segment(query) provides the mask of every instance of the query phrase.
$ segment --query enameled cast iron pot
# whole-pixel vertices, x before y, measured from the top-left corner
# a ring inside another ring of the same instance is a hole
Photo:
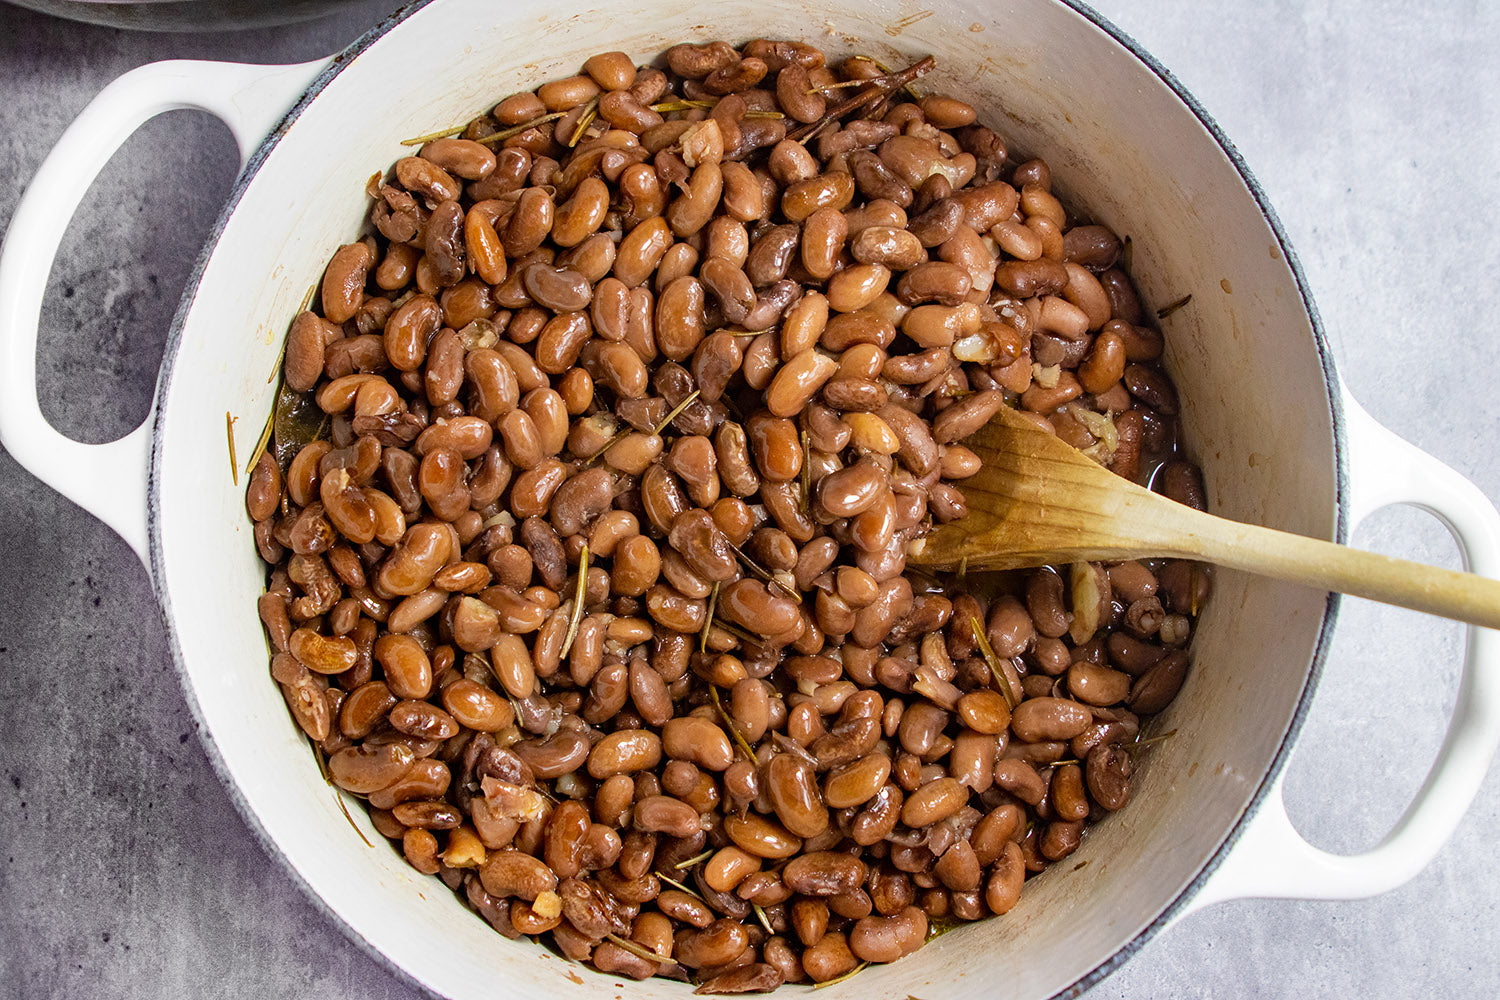
[[[1343,392],[1294,257],[1258,187],[1218,129],[1160,66],[1087,8],[1058,0],[933,0],[922,11],[888,0],[814,8],[792,0],[604,0],[573,16],[546,0],[430,0],[396,14],[331,61],[282,68],[169,61],[136,69],[105,89],[61,139],[19,206],[0,261],[0,439],[21,464],[117,529],[149,565],[182,681],[211,759],[264,848],[367,950],[436,994],[454,997],[588,998],[685,998],[689,988],[662,980],[624,984],[562,961],[531,942],[504,940],[433,880],[420,876],[350,808],[374,847],[356,837],[271,681],[255,601],[265,577],[226,454],[225,410],[234,414],[237,455],[249,457],[273,397],[272,373],[287,324],[333,249],[361,231],[369,175],[404,153],[397,141],[467,119],[504,95],[574,71],[588,54],[617,47],[641,58],[686,38],[803,38],[840,55],[860,50],[894,61],[930,53],[939,61],[932,85],[967,97],[1017,150],[1046,157],[1061,193],[1134,242],[1133,270],[1152,305],[1193,294],[1193,307],[1170,317],[1167,362],[1183,395],[1183,420],[1217,514],[1339,541],[1370,511],[1394,501],[1428,506],[1454,528],[1471,570],[1500,576],[1500,516],[1472,484],[1375,424]],[[1335,858],[1304,843],[1286,819],[1279,778],[1328,645],[1337,600],[1297,587],[1221,571],[1194,643],[1195,668],[1159,725],[1179,732],[1151,753],[1128,808],[1096,827],[1075,858],[1087,871],[1060,866],[1033,880],[1014,912],[943,936],[902,962],[870,969],[819,998],[992,995],[1000,969],[1014,998],[1078,992],[1102,978],[1160,928],[1193,908],[1241,895],[1358,898],[1401,885],[1432,858],[1473,798],[1500,737],[1500,635],[1473,629],[1452,727],[1431,774],[1391,835],[1368,855]],[[247,165],[190,280],[170,335],[152,417],[121,441],[91,447],[64,439],[43,420],[36,401],[35,336],[49,266],[75,205],[103,163],[143,120],[180,106],[210,110],[229,122]]]

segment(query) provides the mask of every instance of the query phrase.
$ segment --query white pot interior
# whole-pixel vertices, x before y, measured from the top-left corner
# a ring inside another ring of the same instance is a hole
[[[371,828],[352,799],[349,811],[374,848],[351,829],[270,679],[255,602],[264,584],[241,494],[225,469],[224,410],[236,415],[238,454],[249,455],[272,400],[271,374],[287,324],[333,249],[361,231],[367,178],[405,153],[398,140],[463,121],[518,89],[573,72],[593,52],[619,47],[642,59],[684,39],[803,38],[839,55],[862,51],[893,63],[934,53],[939,63],[929,85],[966,96],[1015,149],[1045,156],[1064,196],[1133,241],[1133,271],[1149,307],[1193,296],[1164,323],[1192,450],[1204,467],[1213,512],[1328,539],[1335,525],[1336,459],[1328,384],[1295,278],[1254,197],[1213,136],[1156,73],[1083,15],[1053,0],[937,0],[921,8],[879,0],[836,11],[783,0],[603,2],[575,15],[540,0],[497,6],[484,0],[436,0],[353,58],[294,122],[246,186],[207,265],[182,327],[161,405],[153,485],[157,581],[212,750],[248,815],[307,884],[361,939],[440,995],[547,997],[685,997],[689,988],[664,981],[626,982],[566,963],[533,944],[503,940],[437,881],[417,875]],[[979,997],[1004,984],[1008,997],[1046,996],[1065,989],[1116,954],[1180,895],[1224,841],[1268,772],[1301,698],[1323,622],[1325,595],[1221,571],[1195,643],[1195,665],[1182,694],[1156,726],[1179,734],[1151,751],[1129,806],[1094,830],[1071,861],[1033,881],[1013,913],[947,934],[898,964],[870,969],[824,996]]]

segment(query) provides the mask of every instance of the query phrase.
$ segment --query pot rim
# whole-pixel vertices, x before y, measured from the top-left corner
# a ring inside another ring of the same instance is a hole
[[[1102,30],[1164,83],[1209,133],[1243,181],[1272,232],[1293,277],[1312,331],[1332,420],[1335,479],[1334,542],[1348,543],[1349,523],[1346,423],[1334,360],[1300,260],[1258,179],[1214,118],[1176,77],[1136,40],[1082,0],[1056,0]],[[1340,606],[1340,594],[1329,593],[1306,677],[1288,728],[1249,802],[1201,869],[1165,909],[1101,963],[1050,998],[1075,997],[1097,985],[1132,957],[1180,914],[1232,850],[1287,763],[1326,662]],[[186,318],[193,306],[205,270],[229,221],[251,181],[299,115],[355,57],[433,1],[413,0],[388,15],[332,57],[299,98],[249,156],[194,263],[169,329],[156,389],[156,400],[164,400],[171,387]],[[304,878],[271,837],[231,776],[223,752],[206,724],[187,670],[168,592],[160,585],[154,587],[175,668],[201,743],[221,784],[257,842],[302,891],[315,907],[376,963],[428,995],[439,995],[392,959],[350,925]],[[161,483],[158,476],[165,406],[155,406],[147,498],[147,526],[151,576],[154,581],[166,580],[159,512]]]

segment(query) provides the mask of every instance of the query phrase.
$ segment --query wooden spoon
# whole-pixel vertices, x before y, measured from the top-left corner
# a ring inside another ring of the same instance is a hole
[[[1158,557],[1195,559],[1326,590],[1353,595],[1484,626],[1500,629],[1500,581],[1411,562],[1276,530],[1231,521],[1194,510],[1119,477],[1006,406],[988,425],[963,442],[982,459],[981,471],[961,485],[970,505],[968,514],[911,543],[907,559],[911,564],[952,570],[964,564],[971,570],[1011,569],[1073,562]]]

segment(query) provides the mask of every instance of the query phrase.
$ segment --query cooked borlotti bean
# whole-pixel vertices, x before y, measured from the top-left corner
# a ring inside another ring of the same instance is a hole
[[[420,873],[436,874],[502,935],[536,937],[612,976],[690,978],[702,993],[766,992],[786,982],[823,982],[917,950],[936,927],[1005,913],[1022,902],[1026,878],[1088,846],[1088,824],[1128,805],[1147,717],[1165,709],[1188,678],[1190,637],[1211,585],[1200,564],[1149,560],[935,577],[905,566],[908,543],[969,510],[964,484],[980,467],[964,440],[1009,406],[1114,470],[1194,507],[1206,504],[1201,474],[1179,453],[1178,394],[1160,364],[1163,342],[1126,271],[1127,243],[1057,199],[1046,163],[1016,156],[959,96],[908,91],[932,60],[895,70],[793,41],[683,42],[649,66],[609,51],[421,146],[371,186],[370,231],[330,251],[316,304],[290,323],[279,416],[274,447],[255,461],[245,500],[270,577],[256,609],[272,646],[271,677],[338,788],[367,799],[374,825]]]

